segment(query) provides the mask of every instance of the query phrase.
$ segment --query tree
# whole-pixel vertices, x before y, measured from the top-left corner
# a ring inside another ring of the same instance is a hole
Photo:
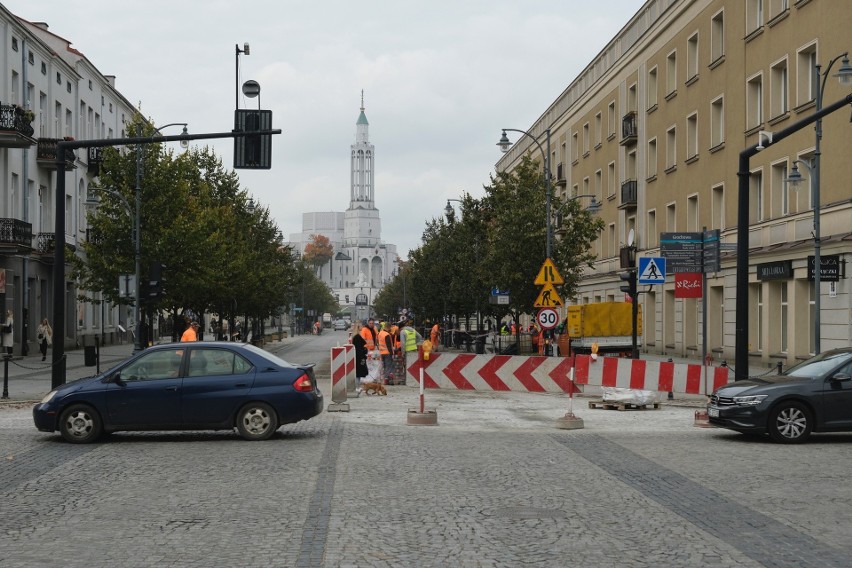
[[[310,241],[305,247],[304,258],[305,262],[313,265],[318,274],[321,267],[328,263],[331,259],[333,254],[333,248],[328,237],[320,234],[314,234],[310,236]]]

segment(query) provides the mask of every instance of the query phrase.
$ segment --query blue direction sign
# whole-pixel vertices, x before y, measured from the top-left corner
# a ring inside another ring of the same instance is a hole
[[[639,259],[639,263],[638,284],[664,284],[666,277],[666,259],[661,257],[645,257]]]

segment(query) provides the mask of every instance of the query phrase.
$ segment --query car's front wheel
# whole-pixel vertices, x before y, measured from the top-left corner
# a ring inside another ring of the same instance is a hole
[[[73,443],[87,443],[95,440],[102,434],[102,425],[100,417],[96,411],[88,405],[80,404],[75,404],[70,406],[61,413],[60,420],[59,429],[62,436],[66,441]]]
[[[768,433],[773,440],[780,443],[797,443],[804,442],[809,436],[813,427],[813,417],[811,411],[803,404],[791,401],[779,404],[770,415],[768,427]]]
[[[252,402],[243,407],[238,413],[236,425],[239,433],[244,439],[252,441],[261,440],[265,440],[271,437],[278,428],[278,420],[275,411],[267,404],[260,402]]]

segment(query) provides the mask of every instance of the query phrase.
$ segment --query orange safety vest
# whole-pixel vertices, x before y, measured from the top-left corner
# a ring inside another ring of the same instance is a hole
[[[369,351],[375,350],[376,347],[372,330],[368,327],[364,326],[361,331],[361,335],[364,339],[366,344],[366,349]]]
[[[379,350],[381,355],[390,355],[391,353],[387,345],[387,340],[390,335],[386,330],[381,330],[378,335],[378,344]]]

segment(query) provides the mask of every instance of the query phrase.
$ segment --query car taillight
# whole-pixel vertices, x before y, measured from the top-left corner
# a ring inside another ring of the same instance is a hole
[[[295,381],[293,386],[296,391],[303,392],[313,392],[313,384],[311,378],[306,374],[300,377]]]

